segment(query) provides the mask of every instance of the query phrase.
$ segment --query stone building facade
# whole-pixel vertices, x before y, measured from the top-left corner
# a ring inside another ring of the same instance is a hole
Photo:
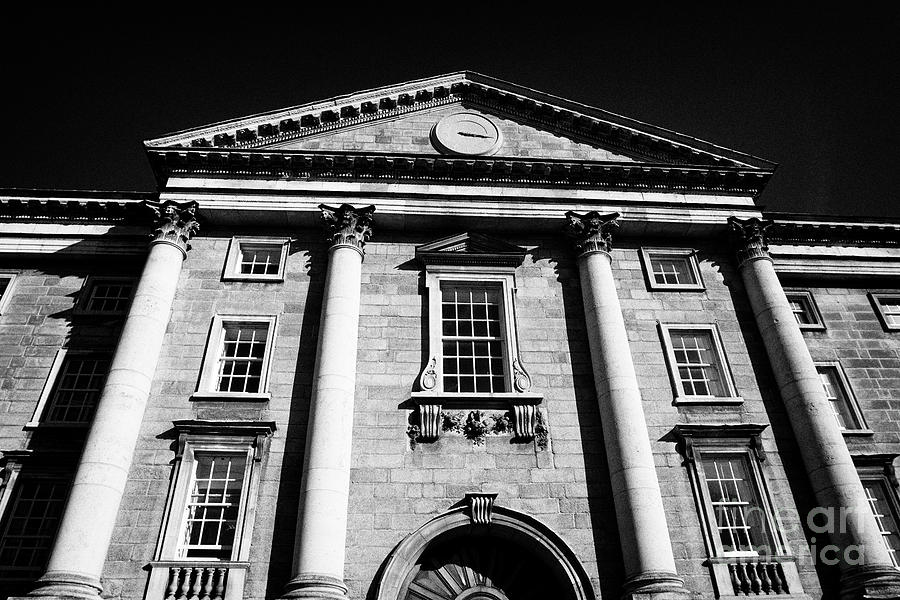
[[[160,186],[154,194],[8,190],[0,194],[0,449],[0,590],[5,597],[220,600],[345,597],[370,600],[669,599],[775,596],[783,598],[900,598],[898,491],[894,465],[900,446],[900,223],[767,213],[754,201],[776,167],[768,161],[533,90],[467,72],[396,85],[173,134],[144,144]]]

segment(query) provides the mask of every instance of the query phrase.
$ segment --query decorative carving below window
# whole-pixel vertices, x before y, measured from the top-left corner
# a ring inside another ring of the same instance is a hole
[[[492,514],[494,502],[498,494],[494,493],[467,493],[465,497],[469,510],[471,521],[473,525],[490,525],[492,518]]]

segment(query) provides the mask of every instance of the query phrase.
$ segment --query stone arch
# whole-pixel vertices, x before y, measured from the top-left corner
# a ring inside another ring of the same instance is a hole
[[[460,506],[436,517],[405,537],[392,551],[385,562],[373,600],[404,600],[421,597],[409,594],[409,588],[425,568],[424,561],[459,556],[471,562],[478,553],[492,553],[488,559],[495,569],[506,568],[493,562],[497,556],[503,556],[508,548],[516,548],[526,559],[524,573],[542,573],[539,585],[553,585],[553,597],[562,600],[594,600],[595,596],[588,576],[578,559],[561,538],[544,525],[531,517],[504,507],[494,506],[490,522],[486,525],[474,524],[466,506]],[[455,592],[432,597],[459,599],[517,600],[515,595],[507,597],[502,585],[483,576],[468,583],[469,587],[461,591],[454,583]],[[539,571],[530,570],[531,565],[539,566]]]

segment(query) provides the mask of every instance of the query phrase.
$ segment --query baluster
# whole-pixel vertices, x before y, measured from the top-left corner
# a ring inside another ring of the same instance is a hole
[[[758,563],[758,573],[760,578],[761,586],[761,591],[768,595],[772,590],[772,583],[769,576],[769,571],[770,563]]]
[[[214,577],[215,577],[214,585],[212,595],[212,600],[222,600],[225,592],[227,570],[223,568],[216,568]]]
[[[737,565],[731,564],[727,564],[731,581],[734,591],[735,596],[741,594],[741,586],[739,578],[737,571]]]
[[[749,595],[751,591],[751,579],[747,567],[747,563],[738,563],[738,568],[741,580],[741,590],[744,595]]]
[[[191,576],[191,571],[187,568],[181,568],[179,569],[181,580],[181,584],[178,591],[177,598],[182,599],[188,598],[189,589]]]
[[[175,595],[178,589],[179,579],[179,568],[169,567],[168,583],[165,595],[165,600],[173,600],[177,597]]]
[[[201,600],[210,600],[210,595],[212,591],[213,583],[214,569],[210,568],[203,568],[203,581]]]
[[[780,588],[780,593],[787,594],[791,592],[788,586],[786,578],[781,564],[775,564],[775,580],[778,581]]]
[[[757,574],[756,567],[756,563],[747,563],[746,565],[749,579],[750,579],[751,590],[754,594],[758,595],[761,590],[761,583]]]
[[[202,577],[203,569],[195,567],[191,569],[193,577],[192,578],[192,584],[190,590],[190,596],[189,600],[199,600],[199,594],[201,590]]]

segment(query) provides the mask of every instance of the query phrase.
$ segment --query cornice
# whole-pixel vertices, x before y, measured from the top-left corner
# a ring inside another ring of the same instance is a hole
[[[474,73],[463,72],[347,95],[324,101],[189,130],[145,142],[147,149],[173,147],[252,149],[323,134],[341,128],[357,126],[454,103],[485,108],[530,125],[585,141],[597,143],[636,157],[677,165],[738,166],[768,170],[775,169],[775,163],[724,148],[691,137],[554,96]]]
[[[767,240],[772,244],[796,245],[885,246],[900,246],[900,225],[885,223],[848,223],[826,222],[789,222],[777,220],[777,215],[767,215],[774,219],[772,226],[766,231]]]
[[[158,194],[152,193],[105,192],[66,190],[0,190],[0,221],[23,221],[49,223],[150,223],[150,215],[143,203],[158,200]]]
[[[512,184],[588,187],[619,190],[690,192],[755,195],[763,189],[773,173],[750,168],[690,166],[499,157],[484,158],[427,156],[412,154],[247,150],[180,148],[149,150],[150,160],[162,185],[171,176],[222,176],[377,181],[421,181],[447,183]]]

